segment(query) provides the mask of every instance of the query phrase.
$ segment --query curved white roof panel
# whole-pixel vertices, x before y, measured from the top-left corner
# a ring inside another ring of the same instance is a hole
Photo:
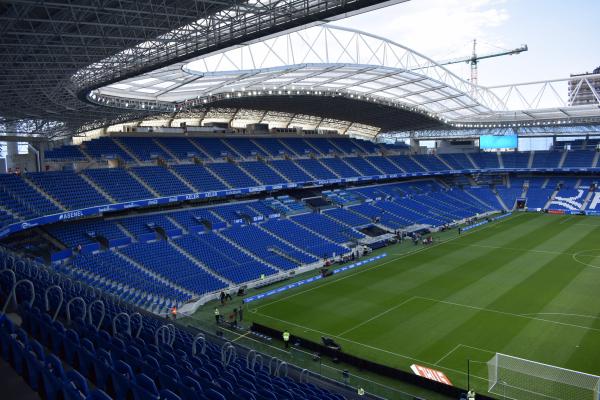
[[[530,120],[568,114],[554,106],[548,108],[538,101],[525,109],[511,109],[512,102],[498,91],[474,85],[462,79],[427,57],[390,40],[350,29],[324,25],[253,42],[197,58],[189,62],[179,63],[98,89],[92,93],[90,99],[110,105],[109,99],[130,100],[126,107],[152,107],[157,104],[175,109],[209,103],[215,98],[226,94],[232,96],[307,95],[336,94],[347,97],[382,103],[423,113],[449,123],[515,119]],[[593,115],[600,116],[598,107],[582,110],[574,110],[586,116]],[[120,100],[112,105],[124,106]],[[522,97],[522,92],[515,90]]]

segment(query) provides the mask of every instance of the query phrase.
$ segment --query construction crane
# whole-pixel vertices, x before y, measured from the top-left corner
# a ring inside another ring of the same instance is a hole
[[[528,46],[525,44],[515,49],[481,55],[477,55],[476,48],[477,41],[474,38],[473,43],[473,48],[472,55],[468,57],[446,60],[437,63],[440,65],[447,65],[460,63],[465,62],[471,65],[471,77],[470,82],[477,86],[478,78],[478,63],[480,60],[502,56],[507,55],[512,55],[519,54],[523,52],[528,51]]]

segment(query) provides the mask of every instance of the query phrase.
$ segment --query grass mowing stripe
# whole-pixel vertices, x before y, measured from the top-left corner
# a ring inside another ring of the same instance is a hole
[[[369,271],[382,266],[387,265],[404,258],[442,245],[468,235],[474,234],[484,229],[493,225],[512,220],[517,218],[517,216],[510,216],[510,217],[498,220],[474,229],[454,238],[449,239],[414,251],[408,252],[398,257],[367,267],[355,272],[340,277],[336,279],[330,280],[320,285],[317,285],[272,301],[254,308],[256,310],[288,299],[311,291],[322,287],[327,286]]]
[[[373,265],[358,274],[343,275],[335,281],[323,282],[308,291],[276,299],[277,303],[259,304],[260,314],[252,314],[251,320],[280,328],[287,326],[296,330],[293,334],[317,341],[323,335],[339,339],[347,353],[407,371],[411,361],[451,372],[447,375],[458,387],[465,384],[466,359],[487,361],[495,351],[595,374],[600,374],[600,359],[592,356],[600,351],[600,317],[600,305],[597,301],[597,270],[600,265],[600,249],[597,255],[589,249],[600,247],[597,243],[600,225],[579,223],[583,219],[573,218],[566,222],[552,215],[520,213],[500,223],[488,224],[457,237],[385,260],[386,268],[377,268],[384,263]],[[470,370],[481,377],[487,375],[483,363]],[[479,380],[475,389],[485,393],[487,386]],[[589,262],[595,268],[589,268],[575,261]]]
[[[340,340],[374,350],[405,359],[411,361],[415,361],[422,364],[434,367],[442,367],[434,363],[419,359],[415,357],[406,355],[388,350],[380,348],[346,338],[341,338],[329,333],[317,330],[291,322],[257,312],[254,312],[255,314],[284,323],[309,331],[309,330],[325,336],[334,337]],[[463,371],[451,368],[443,367],[445,369],[465,376],[468,374]],[[478,376],[471,374],[471,376],[484,381],[487,382],[487,377]]]
[[[533,313],[521,314],[524,315],[550,315],[569,316],[578,317],[596,319],[600,319],[599,315],[590,315],[580,314],[568,313],[548,312],[541,312],[537,313]]]
[[[438,303],[480,311],[499,314],[517,318],[522,318],[530,320],[582,329],[592,331],[596,331],[600,332],[600,329],[579,325],[550,320],[542,318],[533,317],[529,315],[513,313],[504,311],[469,305],[463,304],[437,299],[420,296],[415,296],[408,299],[399,305],[402,305],[409,301],[419,299],[431,302]],[[251,311],[252,313],[287,324],[299,327],[308,331],[312,331],[322,335],[325,335],[366,347],[374,348],[374,347],[367,344],[355,341],[341,336],[342,334],[335,334],[322,331],[301,325],[265,314],[260,313],[256,311]],[[415,357],[391,352],[404,358],[426,363],[437,366],[440,362],[428,362],[423,360],[419,360]],[[476,347],[466,345],[464,346],[482,350]],[[381,351],[388,351],[388,350],[380,348],[375,348]],[[386,312],[393,311],[388,309]],[[492,351],[486,350],[488,352],[492,353]]]
[[[495,249],[509,250],[513,251],[524,252],[543,253],[545,254],[568,255],[572,256],[577,254],[575,253],[570,253],[555,251],[530,249],[518,248],[503,246],[484,245],[478,244],[470,244],[452,243],[450,244],[455,246],[472,247],[477,247]],[[600,268],[599,266],[594,268]]]
[[[409,298],[397,305],[388,309],[361,323],[342,332],[336,336],[340,337],[362,326],[367,324],[372,321],[398,308],[416,298],[416,297],[412,296],[414,297]]]
[[[537,321],[541,321],[554,324],[572,327],[587,330],[596,331],[600,332],[600,329],[585,326],[574,324],[572,324],[556,321],[540,318],[529,316],[533,314],[521,314],[504,311],[482,307],[457,303],[443,300],[419,296],[415,296],[416,298],[439,303],[471,309],[486,312],[501,314],[515,317],[524,318]]]
[[[490,264],[495,265],[494,269],[472,288],[467,287],[442,300],[459,304],[470,304],[490,310],[518,311],[511,314],[524,314],[519,311],[541,311],[548,301],[547,294],[554,296],[557,290],[551,290],[553,285],[546,285],[545,294],[535,294],[531,293],[535,277],[541,276],[547,279],[549,265],[564,256],[559,254],[549,253],[540,253],[539,257],[535,256],[536,252],[507,252],[505,256],[495,251],[487,255]],[[527,327],[529,320],[515,320],[508,326],[500,323],[490,316],[474,314],[469,319],[465,319],[461,325],[457,325],[453,331],[446,332],[446,336],[440,335],[439,340],[458,341],[464,336],[464,332],[483,320],[489,320],[489,326],[495,326],[505,332],[493,338],[495,350],[512,354],[515,350],[510,350],[511,338],[519,336]],[[521,247],[528,246],[534,250],[538,250],[554,238],[556,233],[551,227],[555,224],[555,220],[541,216],[535,220],[545,223],[539,226],[526,237],[518,237],[516,241]],[[570,277],[579,272],[579,267],[573,270],[562,272]],[[552,281],[559,283],[559,288],[570,280],[566,278]],[[515,293],[514,289],[520,287],[526,287],[528,291]],[[578,235],[571,233],[574,242],[586,233]],[[526,302],[516,302],[515,299],[527,299]],[[440,295],[431,297],[441,300]],[[439,355],[444,350],[439,347]]]

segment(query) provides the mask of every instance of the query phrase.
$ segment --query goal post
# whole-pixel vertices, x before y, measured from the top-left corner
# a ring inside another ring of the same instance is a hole
[[[600,376],[593,375],[541,363],[500,353],[496,353],[487,363],[488,369],[488,392],[504,398],[519,400],[600,400]]]

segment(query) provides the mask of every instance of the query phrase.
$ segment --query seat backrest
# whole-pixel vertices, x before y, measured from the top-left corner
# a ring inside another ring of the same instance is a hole
[[[144,362],[149,366],[153,368],[157,371],[160,369],[160,366],[156,358],[151,355],[147,354],[146,353],[143,357]]]
[[[158,396],[159,394],[158,390],[154,381],[154,380],[149,377],[145,374],[142,373],[137,375],[136,381],[138,388],[142,390],[147,394],[151,396]]]
[[[10,319],[5,315],[1,315],[3,316],[0,316],[0,330],[10,333],[14,332],[14,325]]]
[[[248,400],[256,400],[255,396],[249,391],[243,388],[239,388],[238,391],[243,397],[244,398]]]
[[[190,376],[184,376],[182,380],[183,385],[191,389],[199,394],[203,393],[203,391],[202,387],[198,381],[192,377]]]
[[[33,352],[39,360],[44,360],[45,358],[45,353],[43,348],[40,343],[36,340],[35,339],[31,339],[28,344],[29,351]]]
[[[166,365],[161,367],[161,373],[169,377],[173,380],[177,382],[181,381],[180,380],[179,372],[172,367],[168,365]]]
[[[104,363],[105,365],[112,366],[113,362],[112,363],[112,358],[109,352],[104,349],[100,348],[96,353],[96,358]]]
[[[80,343],[79,336],[76,331],[75,331],[72,329],[68,329],[66,333],[67,343],[72,344],[70,345],[75,345]]]
[[[85,400],[112,400],[112,398],[107,394],[103,391],[99,389],[94,389],[88,396]]]
[[[53,354],[48,354],[45,359],[45,364],[46,368],[51,374],[60,379],[64,379],[65,375],[62,365],[61,361]]]
[[[89,392],[88,388],[87,381],[80,373],[75,370],[71,370],[66,372],[65,377],[65,384],[70,385],[72,389],[80,393],[82,398],[85,398]]]
[[[114,369],[117,374],[121,375],[130,379],[131,380],[135,380],[135,376],[132,369],[130,365],[125,362],[121,360],[117,360],[117,361],[113,363]]]
[[[164,389],[160,391],[160,399],[163,400],[181,400],[181,398],[177,395],[171,391],[167,389]]]
[[[85,349],[87,351],[93,354],[95,353],[95,349],[93,344],[89,339],[85,338],[81,340],[81,347]]]
[[[205,393],[206,397],[210,400],[227,400],[225,396],[218,392],[213,389],[208,389]],[[276,400],[278,399],[273,399]]]

